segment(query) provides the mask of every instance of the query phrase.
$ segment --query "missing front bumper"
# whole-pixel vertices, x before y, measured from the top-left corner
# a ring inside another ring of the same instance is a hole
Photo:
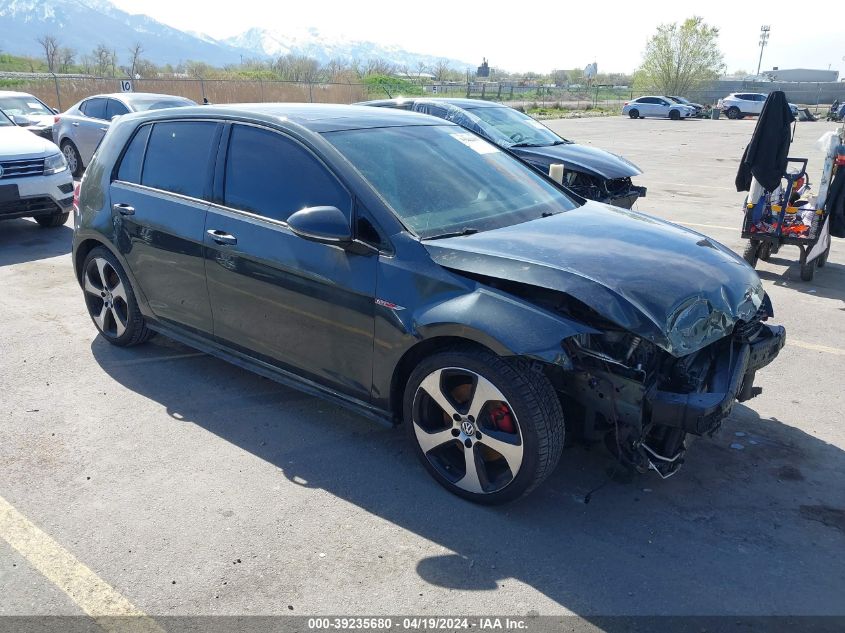
[[[753,384],[756,371],[772,362],[785,344],[786,335],[784,327],[764,325],[755,340],[731,347],[731,354],[725,354],[717,361],[710,392],[682,394],[653,389],[646,395],[646,406],[653,424],[677,428],[696,435],[702,435],[714,432],[723,419],[729,415],[736,399],[746,400],[754,395]]]

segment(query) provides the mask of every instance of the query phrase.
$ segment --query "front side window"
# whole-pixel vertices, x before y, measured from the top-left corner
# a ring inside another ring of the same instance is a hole
[[[269,130],[243,125],[234,125],[230,139],[225,175],[224,202],[226,206],[254,213],[273,220],[284,221],[293,213],[307,207],[318,206],[333,206],[348,214],[351,209],[351,197],[322,163],[300,144],[290,138]]]
[[[217,123],[204,121],[155,122],[149,137],[143,169],[141,184],[163,190],[197,198],[204,198],[209,181],[216,145]]]
[[[104,120],[106,117],[106,98],[94,98],[86,101],[82,104],[81,109],[86,116],[91,118]]]
[[[123,115],[128,113],[129,111],[125,105],[119,101],[115,99],[109,99],[106,111],[106,115],[105,117],[108,121],[117,116]]]
[[[518,223],[574,208],[575,202],[533,170],[485,140],[455,125],[361,129],[325,133],[324,137],[342,153],[389,205],[404,224],[422,238],[431,238],[454,232],[483,231]]]

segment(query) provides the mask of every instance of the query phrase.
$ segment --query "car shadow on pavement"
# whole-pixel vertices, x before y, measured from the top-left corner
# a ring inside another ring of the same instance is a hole
[[[845,301],[845,265],[828,261],[823,268],[815,268],[814,279],[808,282],[800,280],[800,266],[797,259],[797,250],[795,260],[782,257],[771,257],[766,264],[773,266],[784,267],[780,272],[764,269],[756,271],[761,279],[772,282],[776,286],[788,288],[804,293],[837,300]]]
[[[13,219],[0,222],[0,266],[10,265],[54,257],[70,253],[72,246],[72,227],[68,225],[52,228],[42,228],[35,221],[26,219]]]
[[[321,489],[448,550],[445,554],[419,559],[415,571],[428,584],[466,592],[466,605],[472,607],[473,592],[502,590],[504,611],[526,614],[535,606],[506,600],[508,587],[527,584],[563,607],[586,618],[604,615],[843,614],[845,589],[845,452],[796,427],[814,428],[816,420],[760,418],[752,408],[738,404],[716,437],[693,442],[682,471],[664,482],[655,475],[619,476],[608,453],[601,446],[567,448],[555,473],[529,497],[499,508],[473,505],[447,493],[426,474],[400,430],[376,425],[335,405],[311,397],[159,337],[143,348],[115,349],[99,337],[91,344],[94,357],[110,377],[129,389],[164,406],[175,424],[193,423],[277,467],[291,485]],[[602,622],[604,630],[622,629],[611,622]]]

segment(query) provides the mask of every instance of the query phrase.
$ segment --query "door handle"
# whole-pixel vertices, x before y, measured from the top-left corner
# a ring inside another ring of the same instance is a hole
[[[122,215],[134,215],[135,211],[135,208],[127,204],[119,203],[115,203],[117,204],[113,204],[113,210],[118,212]]]
[[[108,128],[106,127],[100,127],[99,130],[102,131],[107,132],[108,130]]]
[[[78,122],[74,122],[73,121],[72,126],[77,127],[79,126],[79,123]]]
[[[222,245],[233,245],[237,244],[237,238],[232,235],[220,230],[208,229],[207,233],[212,239],[216,243]]]

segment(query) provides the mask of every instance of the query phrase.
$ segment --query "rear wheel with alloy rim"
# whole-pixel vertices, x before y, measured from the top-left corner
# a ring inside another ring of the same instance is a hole
[[[118,346],[130,346],[144,342],[152,336],[153,332],[147,328],[139,309],[132,289],[125,272],[113,254],[103,247],[97,247],[90,252],[83,263],[82,280],[84,295],[89,314],[97,328],[106,340]]]
[[[629,115],[631,119],[635,119],[639,118],[639,111],[636,109],[632,109],[629,111]]]
[[[413,372],[406,387],[404,402],[404,418],[407,431],[423,464],[436,480],[453,493],[476,502],[494,504],[512,500],[530,492],[552,472],[560,457],[564,435],[563,415],[557,395],[545,375],[525,361],[502,358],[486,350],[467,348],[459,351],[439,353],[421,362]]]
[[[70,171],[73,177],[78,178],[81,176],[83,169],[82,161],[78,151],[72,141],[66,140],[61,144],[61,150],[67,162],[69,171]]]

